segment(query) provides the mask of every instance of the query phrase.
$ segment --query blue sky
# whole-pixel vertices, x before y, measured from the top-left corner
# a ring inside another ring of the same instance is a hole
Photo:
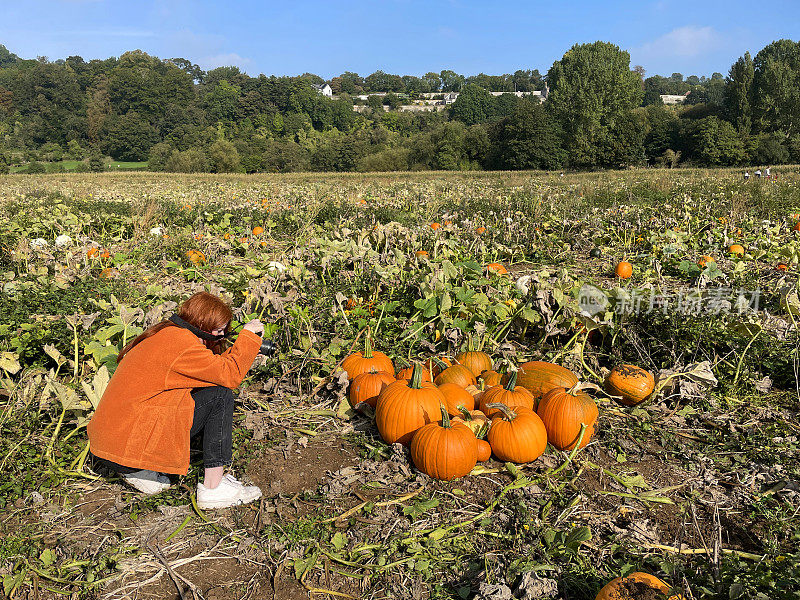
[[[753,53],[777,38],[800,39],[800,1],[776,0],[769,2],[678,0],[539,2],[488,0],[392,0],[354,1],[300,0],[279,2],[188,0],[23,0],[0,0],[0,43],[25,59],[43,55],[53,60],[77,54],[87,59],[117,56],[128,50],[139,49],[163,58],[186,57],[206,69],[232,64],[251,74],[295,75],[308,71],[329,78],[346,70],[366,75],[378,69],[397,74],[422,74],[447,68],[466,75],[482,72],[497,74],[536,67],[543,73],[573,44],[601,40],[612,42],[631,53],[631,64],[643,64],[648,74],[711,75],[715,70],[726,75],[732,62],[747,50]]]

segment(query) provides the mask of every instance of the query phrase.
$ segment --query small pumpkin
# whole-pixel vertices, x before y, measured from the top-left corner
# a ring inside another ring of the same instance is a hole
[[[591,440],[594,433],[594,429],[599,413],[596,403],[585,392],[578,390],[577,386],[569,391],[562,388],[555,388],[544,395],[540,401],[536,411],[542,420],[547,431],[548,443],[560,450],[570,450],[574,448],[580,433],[581,424],[585,424],[586,428],[580,447],[586,446]]]
[[[490,424],[489,418],[481,410],[468,410],[463,407],[460,411],[460,416],[454,418],[453,420],[463,422],[466,426],[472,430],[476,437],[481,437],[489,430]]]
[[[434,384],[422,381],[422,368],[418,363],[414,368],[414,373],[410,381],[398,380],[388,385],[380,394],[377,401],[375,416],[376,424],[382,439],[389,444],[398,442],[408,446],[411,442],[415,433],[425,425],[438,421],[441,406],[445,401],[444,397]]]
[[[412,460],[417,469],[434,478],[447,481],[467,475],[476,466],[478,450],[475,435],[462,423],[451,423],[446,407],[443,404],[440,408],[442,420],[441,424],[437,422],[430,423],[420,428],[415,434],[411,443],[410,451]]]
[[[800,222],[799,222],[795,224],[793,228],[793,231],[800,231]]]
[[[485,389],[490,388],[501,383],[503,376],[498,372],[490,369],[482,371],[477,378],[478,379],[478,383],[483,382]]]
[[[745,252],[744,247],[738,244],[731,244],[728,249],[729,254],[736,256],[743,256]]]
[[[444,383],[437,387],[444,396],[446,401],[445,405],[450,416],[458,416],[461,414],[460,407],[462,407],[469,411],[475,409],[475,398],[466,389],[454,383]]]
[[[518,370],[518,384],[530,391],[536,400],[555,387],[562,387],[569,390],[578,383],[578,378],[573,372],[556,364],[544,361],[530,361],[519,365]],[[508,373],[503,377],[503,382],[507,382],[509,378]]]
[[[487,273],[489,274],[493,273],[499,276],[507,275],[508,271],[505,266],[500,263],[495,262],[487,265],[486,268]]]
[[[257,226],[252,229],[252,235],[256,236],[260,235],[264,233],[264,228],[260,226]]]
[[[456,362],[468,368],[476,378],[483,372],[492,369],[492,361],[490,356],[484,352],[480,351],[468,350],[469,351],[462,352],[456,356]]]
[[[350,383],[348,392],[348,396],[351,406],[356,407],[360,402],[365,402],[375,409],[379,394],[390,384],[397,380],[392,374],[385,371],[377,371],[373,366],[369,371],[356,376]]]
[[[476,385],[477,382],[475,377],[471,370],[464,366],[459,364],[456,364],[445,369],[435,377],[434,382],[438,385],[445,383],[454,383],[465,388],[470,385]]]
[[[401,380],[410,380],[413,374],[414,367],[412,365],[411,367],[407,367],[398,371],[396,375],[396,379]],[[427,369],[423,368],[422,371],[422,381],[427,382],[432,382],[430,373]]]
[[[373,351],[371,337],[368,330],[365,341],[365,348],[363,352],[357,352],[346,357],[341,364],[341,368],[348,373],[348,379],[352,380],[359,374],[367,372],[373,367],[378,371],[385,371],[394,375],[395,371],[394,366],[390,358],[384,353],[377,351]]]
[[[486,390],[483,394],[480,401],[480,409],[491,418],[497,411],[488,407],[493,403],[501,403],[512,408],[522,406],[533,409],[535,400],[531,392],[523,387],[517,385],[518,372],[513,371],[504,387],[501,383]]]
[[[544,425],[538,415],[532,409],[522,406],[512,409],[503,404],[491,404],[491,408],[499,411],[492,420],[488,438],[492,451],[498,460],[519,463],[531,462],[543,454],[547,445],[547,433]]]
[[[483,462],[488,461],[491,457],[492,449],[491,451],[491,446],[486,440],[478,439],[477,442],[477,462]]]
[[[627,261],[621,261],[616,265],[615,270],[615,275],[621,279],[629,279],[632,275],[632,265]]]
[[[441,228],[441,224],[437,222],[432,222],[434,223],[430,223],[430,225],[431,229],[436,230],[440,229]]]
[[[703,255],[697,262],[697,265],[702,268],[706,267],[709,263],[716,263],[715,259],[711,256],[707,255]]]
[[[653,391],[655,383],[653,375],[646,370],[634,365],[623,364],[614,367],[605,380],[605,389],[610,395],[622,398],[614,398],[623,405],[634,406],[645,400]]]
[[[614,579],[605,585],[596,596],[595,600],[639,600],[645,598],[664,598],[664,600],[684,600],[682,594],[668,595],[670,590],[668,585],[660,579],[650,574],[641,572],[634,572],[626,576]]]
[[[781,271],[787,271],[788,269],[788,265],[784,263],[778,263],[776,267],[776,270]]]
[[[427,251],[423,250],[419,250],[415,252],[415,256],[418,258],[427,257],[429,256],[429,253]]]

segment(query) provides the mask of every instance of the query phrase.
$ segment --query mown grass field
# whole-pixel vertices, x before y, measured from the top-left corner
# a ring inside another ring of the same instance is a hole
[[[656,574],[686,598],[800,598],[800,515],[798,293],[800,178],[797,167],[786,167],[774,179],[743,181],[740,171],[664,170],[577,174],[519,173],[296,174],[279,176],[189,175],[141,173],[0,175],[0,572],[4,595],[19,598],[506,598],[592,599],[609,579],[637,570]],[[203,514],[191,504],[202,460],[171,491],[144,499],[116,478],[100,477],[87,462],[85,428],[122,344],[172,312],[176,304],[201,288],[224,295],[233,305],[238,323],[260,315],[280,350],[276,359],[259,358],[240,392],[235,425],[235,471],[263,487],[264,499],[254,505]],[[405,449],[382,442],[370,413],[352,410],[338,363],[362,345],[366,328],[399,368],[434,355],[454,357],[473,335],[501,370],[528,360],[549,360],[600,386],[616,364],[633,363],[671,381],[654,400],[635,407],[622,406],[593,390],[600,415],[591,444],[571,455],[550,447],[534,462],[517,466],[492,459],[454,482],[438,482],[415,469]],[[605,291],[607,306],[594,316],[581,312],[581,288],[587,283]],[[633,277],[620,281],[612,271],[623,258],[633,264]],[[492,261],[507,267],[507,277],[485,270]],[[744,247],[741,256],[727,252],[732,243]]]

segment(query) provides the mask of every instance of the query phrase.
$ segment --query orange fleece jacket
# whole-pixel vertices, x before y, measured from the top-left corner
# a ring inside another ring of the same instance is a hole
[[[175,474],[188,473],[190,446],[190,430],[193,422],[194,402],[191,396],[191,389],[214,386],[234,388],[240,385],[259,351],[262,338],[246,329],[242,331],[231,348],[218,355],[209,350],[201,340],[186,329],[170,325],[141,342],[128,352],[115,371],[87,428],[91,451],[94,455],[128,467]]]

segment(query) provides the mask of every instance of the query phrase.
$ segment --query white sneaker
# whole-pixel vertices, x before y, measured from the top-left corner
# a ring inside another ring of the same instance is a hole
[[[262,496],[262,492],[260,488],[256,486],[246,486],[237,480],[230,474],[226,474],[216,488],[211,489],[205,487],[202,483],[198,483],[197,490],[197,503],[199,508],[204,509],[208,509],[223,508],[251,502],[258,499]]]
[[[127,483],[139,491],[147,495],[153,495],[165,491],[171,487],[171,483],[168,477],[160,473],[149,470],[140,470],[129,474],[123,474],[122,477]]]

